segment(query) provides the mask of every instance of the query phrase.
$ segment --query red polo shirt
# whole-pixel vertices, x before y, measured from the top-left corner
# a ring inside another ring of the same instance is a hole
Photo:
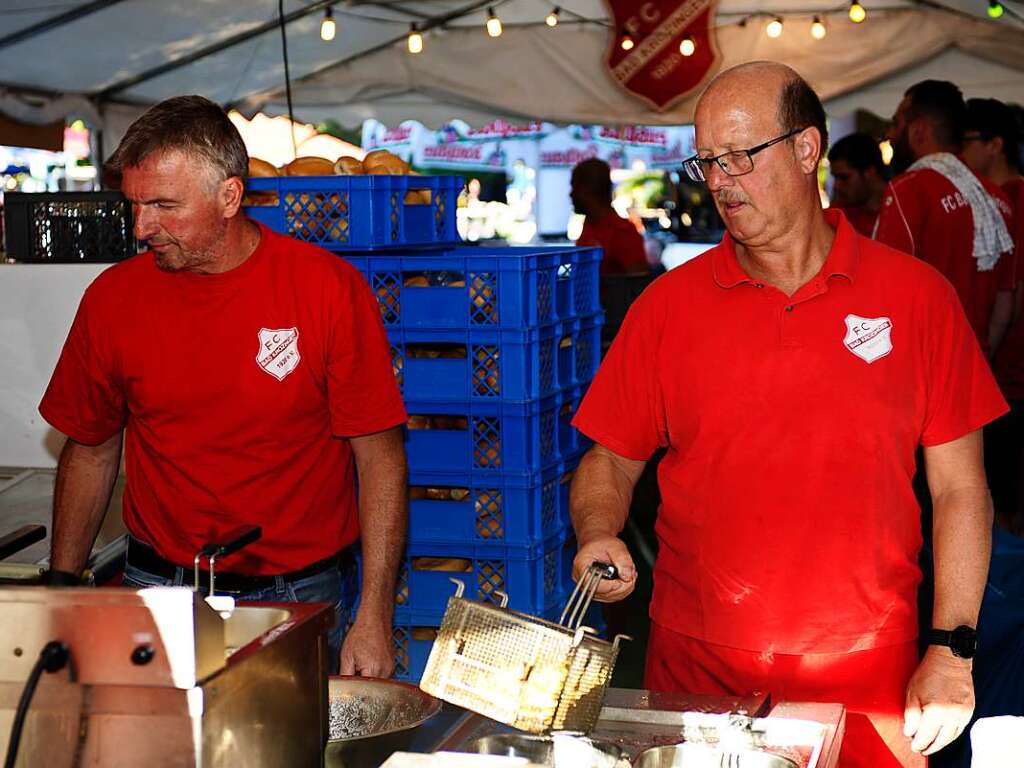
[[[621,217],[613,212],[599,218],[587,216],[580,236],[576,244],[580,246],[595,246],[603,248],[603,257],[600,268],[600,275],[648,273],[649,271],[643,238],[630,220]]]
[[[890,183],[879,214],[874,238],[892,247],[922,259],[936,268],[952,283],[963,305],[971,325],[984,349],[988,346],[989,323],[996,294],[999,290],[1013,290],[1013,264],[1006,255],[1000,258],[994,270],[979,272],[973,253],[974,220],[970,206],[952,183],[944,176],[930,168],[903,173]],[[996,185],[978,175],[982,184],[997,203],[1012,234],[1012,214],[1006,194]]]
[[[662,501],[656,528],[660,544],[650,615],[657,623],[681,634],[739,649],[785,653],[842,653],[904,642],[916,637],[917,554],[921,543],[919,512],[912,489],[916,446],[941,444],[971,433],[1007,409],[951,286],[930,266],[858,235],[837,210],[824,212],[837,233],[823,269],[792,297],[750,278],[740,266],[731,239],[655,281],[633,305],[574,421],[578,429],[617,454],[644,461],[661,445],[668,450],[658,470]]]
[[[997,354],[995,365],[997,375],[1007,398],[1024,401],[1024,318],[1018,318],[1010,329]],[[1024,279],[1024,179],[1018,178],[1003,184],[1003,189],[1009,197],[1014,210],[1015,276],[1015,283],[1019,286]]]
[[[843,213],[857,232],[863,236],[871,237],[873,233],[878,214],[874,211],[862,206],[832,206]]]

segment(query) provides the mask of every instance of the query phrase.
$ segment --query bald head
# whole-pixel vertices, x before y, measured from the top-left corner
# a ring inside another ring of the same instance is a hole
[[[741,112],[773,135],[786,133],[794,129],[812,127],[817,129],[821,138],[821,155],[827,151],[828,141],[825,113],[817,94],[795,70],[781,63],[765,61],[757,61],[738,65],[722,72],[713,79],[699,99],[696,112],[698,124],[703,117],[719,116],[729,112]]]

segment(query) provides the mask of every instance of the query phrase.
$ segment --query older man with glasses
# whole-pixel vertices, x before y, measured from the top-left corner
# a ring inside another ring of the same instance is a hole
[[[736,695],[768,690],[777,698],[843,702],[849,710],[843,766],[921,765],[965,728],[974,706],[971,673],[975,626],[988,565],[991,506],[982,467],[980,428],[1007,409],[952,288],[932,267],[858,235],[840,212],[821,209],[815,172],[828,143],[824,112],[816,94],[793,70],[775,63],[752,63],[720,73],[701,97],[696,114],[697,155],[684,164],[691,178],[706,182],[729,232],[719,246],[657,280],[633,306],[574,422],[597,443],[579,466],[572,488],[571,511],[580,547],[574,567],[577,574],[597,559],[616,564],[621,579],[604,585],[598,597],[610,602],[627,596],[636,582],[634,563],[619,534],[624,526],[634,485],[651,454],[665,447],[659,478],[663,502],[656,525],[659,539],[645,684],[653,689]],[[921,529],[911,482],[917,445],[923,445],[935,510],[936,599],[928,652],[918,659],[916,597]]]

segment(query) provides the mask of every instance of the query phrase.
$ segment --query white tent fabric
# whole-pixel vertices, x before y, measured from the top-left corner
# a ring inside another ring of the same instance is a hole
[[[602,0],[560,1],[562,23],[550,30],[542,21],[555,3],[550,0],[508,0],[496,4],[506,28],[501,38],[491,39],[483,32],[489,3],[484,0],[385,0],[331,3],[339,32],[333,43],[321,42],[317,30],[328,0],[284,0],[289,52],[296,118],[307,123],[332,118],[352,127],[370,116],[392,125],[409,118],[434,126],[458,117],[476,126],[498,117],[575,123],[676,124],[691,119],[693,97],[662,114],[617,88],[602,64],[611,34],[609,10]],[[31,0],[0,0],[0,112],[26,122],[46,123],[65,115],[80,116],[102,131],[107,152],[142,108],[172,94],[199,93],[252,114],[262,107],[277,115],[286,111],[277,0],[68,0],[54,4]],[[870,15],[858,26],[847,21],[844,4],[819,0],[720,0],[715,14],[723,66],[764,57],[794,65],[837,108],[869,107],[886,114],[908,71],[928,77],[934,70],[965,84],[966,95],[993,95],[1024,102],[1024,26],[1013,13],[1012,2],[999,22],[985,18],[986,0],[862,0]],[[428,28],[423,54],[411,56],[403,43],[412,21]],[[777,13],[786,20],[784,35],[772,41],[762,32],[766,20]],[[825,19],[829,36],[816,42],[808,32],[814,14]]]

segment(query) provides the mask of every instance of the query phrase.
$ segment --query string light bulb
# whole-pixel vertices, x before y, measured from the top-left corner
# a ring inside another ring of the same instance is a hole
[[[776,17],[767,24],[766,29],[767,36],[774,39],[780,37],[783,31],[783,21],[780,17]]]
[[[621,49],[625,51],[631,50],[635,45],[634,41],[630,35],[627,33],[622,36],[620,44]]]
[[[866,19],[867,13],[865,8],[856,0],[854,0],[851,4],[848,12],[850,20],[854,23],[861,23]]]
[[[486,23],[487,34],[492,38],[496,38],[501,36],[503,29],[501,21],[495,13],[493,7],[488,8],[488,17]]]
[[[810,32],[812,37],[817,40],[821,40],[826,36],[827,31],[819,16],[815,16],[812,22]]]
[[[329,5],[325,10],[325,14],[320,27],[320,36],[323,41],[327,42],[334,41],[336,34],[336,24],[333,18],[332,8]]]
[[[556,27],[559,22],[560,12],[560,8],[556,6],[546,17],[545,20],[546,25],[552,28]]]
[[[411,54],[417,54],[422,52],[423,48],[423,36],[419,31],[417,26],[414,22],[411,26],[407,41],[408,52]]]
[[[995,19],[1001,18],[1005,10],[999,0],[989,0],[989,3],[987,13],[990,18]]]
[[[696,47],[694,39],[690,36],[686,36],[681,42],[679,48],[680,53],[685,57],[693,56]]]

